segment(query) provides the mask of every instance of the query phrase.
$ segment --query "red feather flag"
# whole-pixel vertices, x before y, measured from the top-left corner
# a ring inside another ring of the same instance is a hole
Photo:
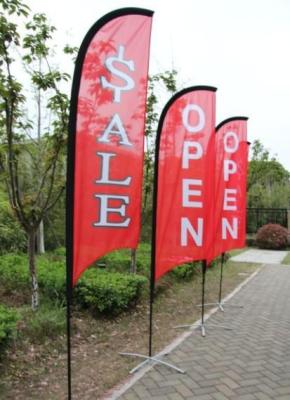
[[[222,122],[216,129],[216,139],[215,143],[216,151],[215,186],[215,219],[214,223],[215,241],[208,261],[225,252],[235,248],[242,248],[245,246],[246,230],[246,188],[248,153],[247,130],[247,117],[233,117]]]
[[[172,98],[164,109],[159,123],[156,153],[157,179],[155,183],[155,196],[157,200],[155,217],[156,229],[155,273],[154,274],[155,280],[176,266],[188,261],[205,259],[212,240],[211,217],[213,213],[213,186],[211,182],[213,177],[215,161],[214,150],[215,128],[215,88],[204,86],[198,86],[185,89],[178,93]]]
[[[72,252],[68,261],[73,267],[72,283],[75,284],[82,273],[91,263],[108,252],[120,248],[136,248],[138,243],[141,223],[141,205],[144,147],[144,134],[145,114],[152,12],[148,10],[129,8],[114,11],[101,18],[90,30],[84,40],[77,59],[73,85],[69,135],[68,176],[67,209],[68,207],[67,232],[68,252]]]

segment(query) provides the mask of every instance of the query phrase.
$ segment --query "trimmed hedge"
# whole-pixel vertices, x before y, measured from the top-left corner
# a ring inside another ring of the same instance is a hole
[[[112,252],[106,255],[96,262],[95,265],[98,266],[104,264],[105,268],[111,271],[122,272],[126,273],[130,272],[131,262],[131,251],[128,249],[120,249]],[[151,260],[150,245],[145,243],[143,243],[138,246],[136,260],[136,268],[137,272],[142,274],[149,277],[150,271],[150,264]]]
[[[139,275],[114,272],[94,268],[90,268],[84,274],[78,283],[74,291],[74,298],[76,303],[84,307],[94,309],[101,313],[108,314],[108,313],[117,314],[124,310],[128,309],[130,305],[137,301],[141,290],[147,279]],[[41,256],[37,258],[37,268],[38,282],[41,294],[54,301],[66,303],[66,291],[65,268],[64,261],[52,261],[56,257],[53,255]],[[23,290],[30,287],[30,280],[28,268],[28,258],[24,255],[20,255],[8,254],[0,258],[0,283],[8,290]]]
[[[175,277],[178,280],[190,280],[200,269],[200,262],[193,262],[193,263],[181,265],[175,268],[170,272],[171,276]]]
[[[270,249],[277,250],[286,248],[288,244],[288,230],[280,225],[278,224],[266,224],[259,229],[256,236],[256,243],[259,248],[266,249]]]
[[[16,324],[19,317],[16,311],[12,309],[0,304],[0,349],[2,349],[9,341],[11,339],[16,335]]]
[[[76,287],[76,296],[81,305],[83,306],[104,314],[117,314],[128,309],[133,304],[138,300],[142,288],[147,281],[145,277],[139,275],[115,273],[111,273],[103,270],[90,269],[86,271]]]

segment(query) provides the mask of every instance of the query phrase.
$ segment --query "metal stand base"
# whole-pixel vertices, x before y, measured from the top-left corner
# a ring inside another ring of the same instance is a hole
[[[221,310],[219,311],[225,312],[224,306],[229,307],[243,308],[244,307],[243,305],[239,305],[227,304],[223,302],[217,302],[215,303],[205,303],[204,306],[216,306]],[[202,304],[198,304],[198,305],[195,306],[197,307],[202,307]]]
[[[174,366],[174,365],[167,362],[163,361],[158,358],[158,356],[154,357],[147,356],[137,353],[131,353],[123,352],[118,354],[120,354],[120,355],[136,357],[145,359],[145,360],[130,371],[130,375],[134,373],[148,363],[152,362],[154,364],[161,364],[166,366],[180,373],[184,374],[186,372],[185,371],[179,368]]]
[[[179,325],[174,328],[177,329],[186,329],[184,328],[195,329],[200,328],[202,337],[205,337],[206,335],[205,324],[203,323],[199,323],[201,324],[195,324]],[[208,324],[209,327],[214,327],[223,329],[228,330],[234,330],[231,327],[222,325],[214,324]]]

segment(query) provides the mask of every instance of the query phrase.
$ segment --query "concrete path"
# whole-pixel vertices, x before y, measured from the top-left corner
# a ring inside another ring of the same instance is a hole
[[[178,367],[187,370],[185,375],[175,372],[163,366],[156,365],[152,368],[123,394],[111,397],[126,400],[183,400],[187,399],[206,400],[290,400],[290,267],[275,265],[267,265],[262,267],[261,271],[225,304],[225,313],[219,311],[212,315],[206,323],[206,337],[202,337],[199,330],[194,331],[169,355],[163,360],[173,363]],[[227,330],[211,325],[218,324],[230,326],[234,330]],[[244,308],[230,307],[234,305],[243,305]]]
[[[242,262],[256,263],[260,263],[265,264],[263,263],[272,264],[281,264],[283,260],[286,256],[288,252],[286,251],[269,250],[255,249],[250,249],[236,256],[232,257],[231,256],[231,261]]]

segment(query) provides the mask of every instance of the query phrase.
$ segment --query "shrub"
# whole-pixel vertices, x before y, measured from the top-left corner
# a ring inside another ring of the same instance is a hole
[[[142,287],[147,280],[145,277],[134,274],[127,274],[91,268],[84,273],[74,291],[77,304],[85,307],[94,309],[101,313],[107,314],[108,313],[117,314],[126,309],[133,303],[137,301]],[[66,280],[65,265],[64,261],[53,261],[54,257],[50,255],[48,256],[40,256],[37,260],[37,268],[38,282],[41,294],[55,302],[61,303],[65,303],[66,299]],[[2,257],[0,261],[0,283],[8,290],[15,290],[22,291],[30,287],[30,281],[27,256],[9,254]]]
[[[15,336],[16,332],[16,324],[19,317],[16,311],[12,309],[0,304],[0,347],[1,351],[2,349],[6,344],[7,346],[8,341]]]
[[[51,254],[54,256],[63,257],[63,259],[65,259],[66,253],[66,248],[64,247],[59,247],[55,249]]]
[[[115,272],[108,272],[104,270],[90,269],[84,273],[82,278],[80,279],[76,288],[76,296],[81,305],[95,310],[100,313],[107,314],[118,314],[123,311],[128,309],[131,304],[137,301],[143,286],[147,281],[145,277],[133,274],[122,274]]]
[[[110,270],[112,270],[122,272],[129,272],[130,268],[131,259],[130,258],[130,250],[126,249],[121,249],[123,250],[118,250],[105,255],[104,257],[98,260],[97,260],[95,264],[98,265],[105,264],[106,268]]]
[[[65,274],[65,264],[61,261],[53,261],[43,255],[37,259],[37,272],[39,288],[43,294],[52,299],[63,301],[65,300],[66,287]],[[30,278],[27,255],[8,254],[1,256],[0,263],[0,282],[5,289],[5,290],[10,291],[16,290],[21,291],[30,287]]]
[[[25,288],[29,287],[30,280],[29,275],[28,266],[28,262],[27,257],[23,255],[13,254],[7,254],[0,257],[0,282],[4,288],[8,291],[16,290],[22,290]]]
[[[285,248],[287,245],[287,241],[288,233],[287,229],[277,224],[268,224],[261,227],[258,231],[256,237],[256,243],[259,248],[268,249],[272,249],[276,250]]]
[[[103,257],[95,262],[94,264],[98,266],[104,265],[108,271],[123,272],[127,273],[130,272],[131,262],[131,251],[128,249],[121,249],[107,254]],[[138,247],[136,254],[136,268],[137,272],[148,276],[150,271],[150,264],[151,260],[150,245],[145,243],[141,243]]]
[[[182,265],[175,268],[171,271],[171,275],[177,279],[178,280],[188,280],[192,278],[195,273],[197,273],[200,263],[198,262],[192,262],[194,263],[186,264]]]
[[[44,257],[40,257],[38,261],[38,281],[41,292],[51,299],[58,300],[56,301],[64,302],[66,297],[66,276],[65,263],[61,261],[52,261]]]

